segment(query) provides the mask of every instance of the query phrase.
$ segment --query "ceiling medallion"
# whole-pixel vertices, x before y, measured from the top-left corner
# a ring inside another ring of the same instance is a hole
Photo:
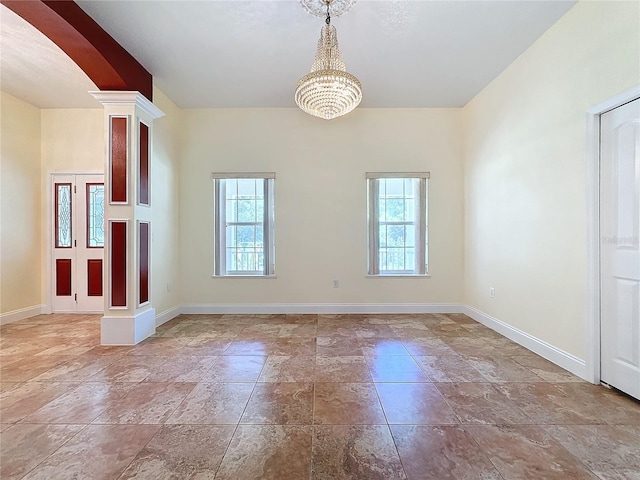
[[[307,12],[319,17],[325,18],[327,14],[327,3],[329,7],[331,16],[337,17],[347,12],[356,2],[356,0],[300,0],[300,2]]]
[[[346,71],[346,67],[338,47],[337,32],[334,26],[330,24],[331,14],[338,16],[349,10],[356,0],[301,0],[302,5],[308,12],[318,16],[326,16],[325,24],[322,28],[317,50],[310,73],[302,77],[298,82],[295,94],[296,104],[305,112],[320,118],[329,120],[347,114],[356,108],[362,100],[361,84],[357,78]]]

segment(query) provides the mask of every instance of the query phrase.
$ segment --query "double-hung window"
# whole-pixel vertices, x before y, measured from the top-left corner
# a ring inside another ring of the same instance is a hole
[[[428,275],[428,172],[421,173],[367,173],[368,213],[368,274],[377,276],[390,275]]]
[[[274,221],[274,189],[275,173],[213,173],[214,191],[214,276],[271,276],[275,274]]]

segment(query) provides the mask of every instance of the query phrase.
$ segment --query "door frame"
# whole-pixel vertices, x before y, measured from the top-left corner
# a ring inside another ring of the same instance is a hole
[[[52,195],[53,197],[53,185],[55,175],[105,175],[104,171],[96,170],[83,171],[61,170],[47,171],[46,178],[46,197],[44,201],[45,211],[45,236],[46,254],[44,259],[46,263],[44,283],[45,297],[45,308],[42,313],[53,314],[53,291],[54,287],[53,272],[53,260],[54,238],[52,234],[55,228],[54,221]]]
[[[605,113],[632,101],[640,97],[640,84],[590,108],[586,113],[586,202],[587,228],[586,309],[586,351],[585,368],[586,380],[596,384],[601,382],[601,341],[600,330],[601,326],[600,263],[600,116]]]

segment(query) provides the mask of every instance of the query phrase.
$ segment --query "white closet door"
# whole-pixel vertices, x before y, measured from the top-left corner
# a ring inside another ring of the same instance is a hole
[[[639,246],[640,230],[640,98],[601,115],[601,190],[600,199],[601,263],[601,380],[635,397],[640,399],[640,250]]]

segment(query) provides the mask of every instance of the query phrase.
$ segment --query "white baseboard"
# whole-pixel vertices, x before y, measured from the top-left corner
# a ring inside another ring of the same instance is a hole
[[[176,317],[182,313],[182,306],[176,306],[166,310],[157,315],[156,314],[155,323],[156,327],[157,327],[171,320]]]
[[[350,304],[309,304],[293,303],[291,304],[189,304],[173,307],[155,316],[155,327],[159,326],[181,314],[323,314],[332,314],[419,313],[464,313],[475,320],[548,360],[584,379],[587,379],[585,361],[487,314],[467,305],[457,304],[367,304],[356,303]],[[49,313],[47,305],[39,305],[0,314],[0,326],[39,315]],[[147,336],[148,332],[139,336],[132,332],[131,336],[135,337],[134,344]]]
[[[38,305],[29,307],[8,312],[0,314],[0,325],[3,325],[26,319],[38,315],[48,313],[46,305]]]
[[[357,303],[349,304],[312,304],[293,303],[289,304],[187,304],[182,306],[181,313],[188,314],[346,314],[405,313],[461,313],[463,308],[461,304],[361,304]]]
[[[546,359],[583,379],[587,379],[587,373],[585,361],[510,325],[472,307],[465,305],[463,309],[463,313],[491,329],[528,349]]]

